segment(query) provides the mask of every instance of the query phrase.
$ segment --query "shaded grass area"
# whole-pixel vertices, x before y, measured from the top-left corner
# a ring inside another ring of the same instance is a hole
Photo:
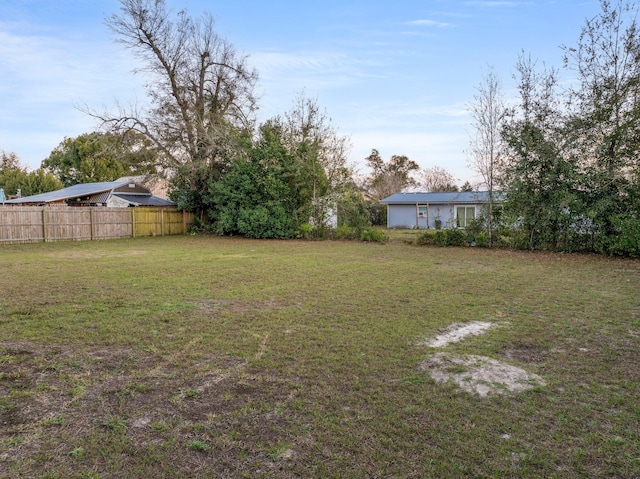
[[[344,242],[265,241],[191,236],[96,242],[9,246],[0,249],[0,477],[399,477],[636,477],[640,475],[640,262],[597,257],[449,248],[421,248],[395,240],[385,245]],[[417,366],[437,350],[418,345],[453,323],[466,323],[477,319],[497,324],[488,332],[445,347],[448,354],[478,354],[516,365],[544,378],[546,385],[520,394],[493,394],[484,399],[435,381]]]

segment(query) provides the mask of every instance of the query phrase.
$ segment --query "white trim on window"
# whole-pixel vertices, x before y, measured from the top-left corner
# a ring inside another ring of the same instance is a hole
[[[476,218],[476,205],[454,205],[455,219],[456,227],[461,228],[465,228],[470,225],[471,221]],[[463,215],[459,216],[459,210],[462,210],[462,214]]]

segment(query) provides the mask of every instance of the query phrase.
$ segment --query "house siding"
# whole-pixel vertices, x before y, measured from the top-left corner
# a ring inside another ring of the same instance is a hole
[[[456,208],[460,206],[474,207],[476,218],[488,202],[489,196],[487,192],[451,192],[417,193],[397,193],[380,201],[387,206],[387,228],[436,228],[436,220],[440,219],[440,227],[445,228],[456,227]],[[494,201],[497,205],[502,202],[504,195],[499,192],[494,192]],[[419,216],[418,208],[428,206],[426,216]]]
[[[455,212],[452,205],[428,205],[427,212],[427,217],[417,217],[417,205],[403,205],[391,204],[387,206],[387,228],[430,228],[432,229],[436,227],[435,221],[439,218],[441,222],[441,226],[444,227],[453,222],[455,218]],[[418,206],[427,206],[423,204],[418,204]]]

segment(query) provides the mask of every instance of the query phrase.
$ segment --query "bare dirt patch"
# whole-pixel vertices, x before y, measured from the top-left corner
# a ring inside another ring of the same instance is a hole
[[[539,376],[528,372],[523,369],[484,356],[470,355],[459,357],[444,353],[438,353],[419,364],[418,370],[429,371],[432,378],[439,383],[452,382],[465,391],[485,397],[491,394],[501,394],[518,393],[545,385],[545,381]]]
[[[419,346],[425,346],[437,348],[442,347],[454,342],[458,342],[468,336],[475,336],[484,334],[485,331],[494,326],[494,324],[488,322],[484,322],[476,321],[478,322],[464,323],[466,324],[455,323],[446,328],[442,333],[433,338],[425,340],[424,342],[419,343]]]
[[[52,347],[26,342],[0,342],[0,442],[3,450],[0,454],[0,476],[5,477],[22,468],[28,468],[35,477],[43,476],[49,466],[49,458],[55,458],[62,476],[69,477],[79,459],[72,452],[82,448],[86,457],[98,457],[102,448],[125,447],[152,455],[161,449],[164,460],[177,469],[188,470],[203,461],[202,453],[187,448],[189,441],[197,440],[217,449],[215,456],[206,456],[209,467],[241,470],[249,462],[266,459],[269,445],[289,442],[288,430],[293,419],[283,412],[297,397],[297,390],[286,380],[247,371],[245,360],[231,360],[225,355],[201,355],[200,362],[193,364],[186,360],[182,351],[172,355],[149,354],[136,349],[103,347],[77,350],[60,346]],[[269,338],[265,336],[256,355],[262,354]],[[188,343],[186,352],[197,344]]]
[[[504,347],[501,354],[504,358],[510,361],[515,361],[526,364],[536,364],[544,362],[547,358],[550,351],[534,342],[528,341],[517,341]]]

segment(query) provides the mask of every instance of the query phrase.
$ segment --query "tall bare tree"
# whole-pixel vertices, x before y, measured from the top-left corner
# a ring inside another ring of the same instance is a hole
[[[315,168],[319,168],[326,177],[327,186],[329,190],[339,189],[351,180],[351,170],[347,163],[347,159],[350,148],[349,138],[340,135],[326,112],[320,108],[316,100],[304,97],[304,92],[300,92],[296,97],[292,108],[284,114],[283,127],[290,154],[299,156],[301,160],[316,163]],[[322,191],[315,191],[314,198],[326,193]],[[317,186],[314,179],[314,191]]]
[[[420,178],[420,186],[429,192],[455,192],[459,190],[454,177],[449,171],[442,167],[435,166],[430,168],[425,168],[422,172]]]
[[[476,134],[470,139],[470,158],[469,163],[470,167],[480,174],[488,193],[488,212],[487,225],[490,247],[492,243],[494,193],[494,189],[500,168],[500,156],[502,151],[501,130],[506,113],[506,109],[502,94],[501,84],[494,70],[490,68],[478,86],[474,98],[469,107],[472,117],[472,125]]]
[[[151,103],[149,110],[121,108],[117,115],[92,113],[103,121],[103,126],[116,130],[134,130],[144,134],[153,141],[163,156],[165,167],[172,169],[191,167],[196,169],[214,165],[224,157],[231,129],[252,127],[257,103],[253,92],[258,73],[247,64],[247,58],[237,53],[233,45],[216,33],[214,20],[210,14],[204,14],[199,18],[192,18],[184,9],[174,15],[167,8],[164,0],[120,0],[120,12],[107,17],[106,23],[122,44],[133,52],[141,63],[136,72],[144,72],[149,78],[146,87]]]
[[[315,99],[306,98],[301,91],[296,97],[292,108],[284,114],[284,119],[276,118],[273,123],[280,124],[283,131],[283,138],[289,154],[298,161],[299,166],[296,174],[302,177],[307,177],[305,182],[309,186],[312,199],[310,217],[316,225],[325,225],[335,206],[337,196],[351,180],[352,171],[347,162],[350,145],[347,137],[339,135],[326,111],[322,110]]]

